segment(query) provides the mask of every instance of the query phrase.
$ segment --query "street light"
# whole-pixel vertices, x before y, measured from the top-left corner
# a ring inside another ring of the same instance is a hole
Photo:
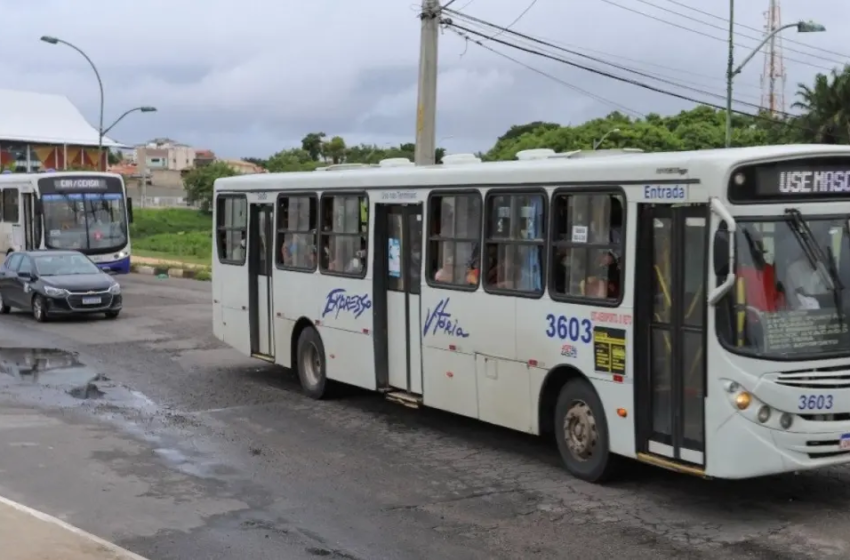
[[[605,133],[598,141],[594,141],[592,149],[594,152],[600,146],[609,135],[621,132],[619,128],[614,128]]]
[[[733,63],[734,45],[733,41],[734,31],[734,0],[730,0],[729,54],[728,58],[727,75],[726,123],[726,135],[725,144],[727,148],[731,146],[732,132],[732,94],[734,77],[740,74],[746,64],[771,40],[781,31],[792,28],[796,28],[798,33],[826,32],[825,26],[811,21],[806,22],[802,21],[781,26],[766,35],[759,45],[735,68]]]
[[[58,38],[50,36],[42,36],[40,40],[49,44],[55,45],[60,43],[73,49],[83,56],[90,65],[94,72],[98,82],[100,93],[99,128],[98,129],[98,168],[102,167],[102,143],[104,134],[103,127],[104,105],[104,92],[102,80],[96,66],[86,53],[76,46],[68,42]]]
[[[154,107],[150,106],[141,106],[126,111],[113,122],[110,126],[103,130],[102,136],[106,136],[110,130],[116,126],[120,121],[128,115],[136,111],[144,113],[151,112],[155,112],[158,110]]]

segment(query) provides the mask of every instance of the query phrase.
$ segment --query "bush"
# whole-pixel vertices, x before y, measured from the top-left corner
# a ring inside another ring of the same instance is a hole
[[[194,278],[195,280],[202,281],[211,281],[211,271],[204,269],[196,272]]]
[[[208,259],[212,252],[212,233],[195,231],[184,233],[162,233],[139,238],[135,237],[131,239],[133,248],[176,256],[187,256]]]

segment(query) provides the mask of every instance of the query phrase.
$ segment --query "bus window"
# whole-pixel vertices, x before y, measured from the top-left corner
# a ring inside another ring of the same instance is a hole
[[[364,201],[368,203],[366,197],[361,195],[326,195],[321,198],[321,214],[322,218],[320,260],[322,272],[358,277],[365,277],[367,262],[368,216],[368,206],[364,209]]]
[[[552,207],[553,224],[552,233],[552,281],[549,292],[555,297],[560,296],[619,300],[621,293],[621,286],[623,243],[622,230],[624,219],[624,206],[622,197],[614,194],[581,194],[561,193],[553,196]]]
[[[4,189],[2,194],[3,202],[2,208],[3,210],[3,222],[17,222],[19,219],[19,214],[18,189]]]
[[[300,196],[279,196],[278,201],[278,237],[277,263],[281,268],[309,271],[316,271],[316,230],[318,218],[317,205],[317,197],[313,195],[302,195]]]
[[[231,195],[220,195],[217,200],[216,221],[217,241],[219,261],[227,264],[244,265],[246,256],[247,224],[247,200],[245,196]]]
[[[485,289],[494,290],[506,290],[531,294],[542,294],[544,287],[543,274],[544,250],[546,225],[545,220],[545,199],[543,194],[499,194],[488,197],[487,210],[487,233],[485,247],[486,253],[482,261]]]
[[[429,222],[429,255],[428,280],[438,284],[472,287],[478,287],[480,267],[479,249],[481,230],[481,196],[477,193],[436,195],[430,198],[428,218]]]

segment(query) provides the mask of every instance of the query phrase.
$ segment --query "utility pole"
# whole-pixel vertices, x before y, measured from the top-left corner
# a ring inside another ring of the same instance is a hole
[[[440,9],[439,0],[422,0],[420,52],[415,147],[415,165],[435,165],[436,135],[436,114],[438,63],[438,41]]]
[[[732,139],[732,102],[733,90],[734,68],[734,0],[729,0],[730,9],[729,22],[728,56],[727,67],[727,76],[726,121],[725,148],[731,147]]]

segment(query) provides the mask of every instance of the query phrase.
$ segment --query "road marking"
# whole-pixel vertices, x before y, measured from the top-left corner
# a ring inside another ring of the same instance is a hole
[[[67,523],[57,518],[4,497],[0,496],[0,504],[8,506],[20,512],[27,514],[40,520],[49,523],[100,546],[112,553],[127,560],[149,560],[145,558],[120,547],[116,544],[112,543]]]

